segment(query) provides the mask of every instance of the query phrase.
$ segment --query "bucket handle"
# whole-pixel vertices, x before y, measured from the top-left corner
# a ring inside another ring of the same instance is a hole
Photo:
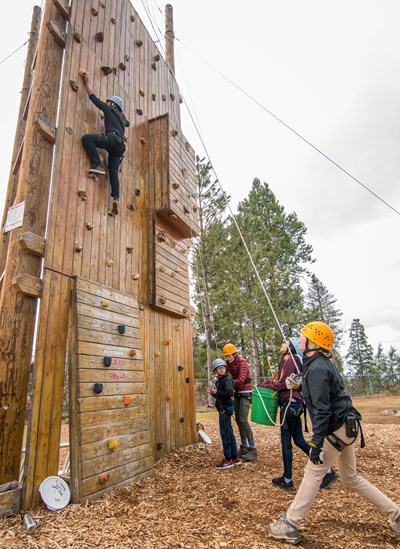
[[[286,406],[284,413],[284,415],[281,423],[276,423],[271,417],[266,407],[263,399],[259,390],[258,386],[256,385],[255,387],[262,404],[262,405],[267,416],[272,425],[279,427],[281,427],[284,425],[289,406]],[[292,396],[292,389],[290,389],[290,394],[289,401],[291,400]]]

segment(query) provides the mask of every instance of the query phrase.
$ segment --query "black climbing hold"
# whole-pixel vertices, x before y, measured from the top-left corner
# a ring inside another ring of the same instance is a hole
[[[105,357],[104,356],[103,361],[104,366],[111,366],[112,360],[112,358],[110,357]]]
[[[96,394],[99,394],[103,392],[103,384],[101,383],[95,383],[93,389]]]

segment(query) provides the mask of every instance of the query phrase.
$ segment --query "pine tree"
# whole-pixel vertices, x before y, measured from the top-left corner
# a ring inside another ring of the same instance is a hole
[[[340,348],[343,343],[343,330],[341,326],[341,318],[343,314],[336,306],[337,299],[331,294],[323,283],[313,274],[311,278],[306,297],[306,302],[308,321],[314,320],[318,320],[328,324],[333,331],[335,336],[335,341],[333,349],[334,361],[339,370],[343,372],[343,360],[340,353]]]
[[[375,373],[373,352],[373,348],[368,342],[364,327],[361,323],[359,319],[353,319],[349,332],[350,344],[345,358],[351,375],[356,376],[361,378],[362,383],[366,386],[370,383],[370,376]]]

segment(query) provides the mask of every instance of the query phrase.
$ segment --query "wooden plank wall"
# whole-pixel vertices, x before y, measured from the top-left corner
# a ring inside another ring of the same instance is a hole
[[[148,420],[147,394],[140,334],[138,301],[129,296],[81,278],[75,278],[74,304],[71,310],[71,325],[69,345],[71,352],[70,373],[73,389],[71,393],[70,437],[71,443],[71,483],[74,502],[81,502],[98,497],[106,492],[152,474],[153,460]]]

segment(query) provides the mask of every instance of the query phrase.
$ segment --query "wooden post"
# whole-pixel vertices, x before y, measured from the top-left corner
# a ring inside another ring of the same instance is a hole
[[[173,17],[173,6],[167,3],[165,13],[165,29],[166,27],[165,36],[166,60],[170,67],[173,74],[175,74],[174,46],[174,40]]]
[[[20,167],[15,203],[24,203],[24,211],[22,227],[11,230],[3,281],[3,288],[0,301],[0,483],[19,479],[20,465],[26,407],[26,402],[37,302],[36,298],[21,292],[12,283],[22,274],[40,279],[42,258],[19,244],[19,238],[21,234],[29,231],[44,238],[45,232],[53,152],[53,144],[38,130],[37,116],[46,118],[51,124],[55,124],[63,56],[63,49],[48,31],[48,25],[52,20],[61,28],[65,28],[65,22],[53,2],[47,2],[40,36],[25,133],[24,144]]]
[[[25,131],[26,123],[23,114],[28,100],[32,82],[33,72],[32,68],[34,57],[37,47],[39,34],[41,14],[41,10],[38,6],[34,6],[33,12],[29,41],[24,74],[19,111],[17,120],[17,124],[10,172],[6,197],[2,222],[2,228],[6,220],[8,209],[14,202],[18,180],[18,173],[14,174],[13,166],[18,155],[19,150],[22,145]],[[10,232],[2,233],[0,244],[0,275],[4,272],[9,241]]]

